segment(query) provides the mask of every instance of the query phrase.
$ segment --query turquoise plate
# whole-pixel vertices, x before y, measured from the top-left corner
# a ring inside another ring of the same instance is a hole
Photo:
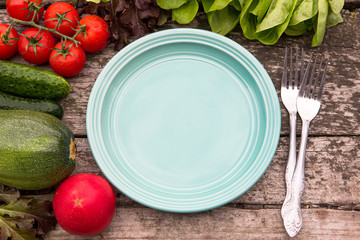
[[[111,59],[97,78],[90,95],[86,119],[87,134],[92,152],[100,168],[112,184],[127,196],[140,203],[156,209],[175,212],[195,212],[215,208],[231,201],[247,191],[262,175],[268,167],[276,150],[280,134],[281,117],[278,98],[272,82],[265,70],[255,57],[242,47],[230,39],[208,31],[184,28],[160,31],[141,38],[124,48]]]

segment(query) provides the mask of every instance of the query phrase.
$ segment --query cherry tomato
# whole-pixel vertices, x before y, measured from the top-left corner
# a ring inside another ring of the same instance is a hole
[[[17,51],[18,47],[18,40],[8,40],[8,44],[6,44],[3,40],[3,39],[6,35],[6,33],[9,27],[9,25],[0,23],[0,59],[7,59],[14,55]],[[19,36],[17,32],[14,28],[11,28],[11,29],[8,36],[10,38],[19,38]]]
[[[107,41],[110,35],[109,31],[109,27],[105,20],[98,16],[94,15],[88,15],[80,20],[80,25],[84,27],[85,33],[80,33],[77,37],[76,35],[76,40],[80,41],[82,47],[85,51],[90,52],[96,52],[101,50],[107,46]],[[82,27],[78,26],[79,31]]]
[[[56,44],[50,55],[49,60],[50,65],[55,72],[62,76],[66,77],[70,77],[75,75],[79,73],[83,68],[85,64],[86,59],[86,55],[83,49],[79,46],[77,47],[72,41],[67,41],[65,45],[61,42]]]
[[[7,0],[6,3],[6,8],[9,15],[9,16],[20,20],[27,21],[31,21],[33,18],[35,12],[35,14],[34,23],[38,22],[41,18],[44,12],[44,5],[42,4],[42,0]]]
[[[33,27],[25,30],[20,37],[18,48],[20,55],[27,61],[34,64],[43,64],[49,60],[49,56],[52,50],[55,45],[55,40],[51,33],[43,30],[39,31],[38,28]]]
[[[53,205],[54,214],[57,221],[62,228],[71,234],[87,236],[97,234],[103,231],[111,222],[114,214],[116,203],[116,198],[113,190],[110,184],[102,177],[94,174],[84,173],[71,176],[61,183],[54,194]]]
[[[76,11],[74,7],[67,3],[63,2],[56,2],[49,6],[45,13],[44,20],[45,18],[45,27],[52,29],[55,29],[55,26],[57,31],[63,34],[68,36],[72,36],[75,34],[75,30],[77,26],[80,19],[78,12]],[[58,21],[59,23],[59,18],[57,14],[61,15],[62,20],[59,26],[57,28]],[[59,38],[61,37],[57,34],[52,33],[55,37]]]

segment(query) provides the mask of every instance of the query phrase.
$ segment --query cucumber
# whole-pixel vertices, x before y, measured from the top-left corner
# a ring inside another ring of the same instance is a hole
[[[5,92],[23,97],[35,98],[42,99],[58,99],[63,98],[67,96],[71,90],[69,83],[64,78],[57,74],[51,71],[27,65],[11,62],[4,60],[0,60],[0,90]]]
[[[60,120],[51,115],[39,112],[28,110],[0,110],[0,183],[21,189],[30,190],[37,190],[54,186],[71,174],[75,167],[76,151],[75,139],[71,130],[64,125]]]
[[[3,92],[0,91],[0,109],[9,110],[30,110],[42,112],[50,114],[60,119],[62,118],[63,114],[63,110],[60,104],[53,100],[47,99],[38,99],[24,98],[16,96]]]

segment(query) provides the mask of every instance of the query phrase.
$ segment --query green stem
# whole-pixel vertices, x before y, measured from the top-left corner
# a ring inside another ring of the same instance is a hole
[[[54,33],[62,37],[67,40],[69,40],[75,43],[76,46],[81,43],[79,41],[75,40],[75,37],[70,37],[59,32],[54,29],[50,29],[43,26],[37,24],[33,21],[24,21],[10,17],[8,17],[14,21],[12,22],[19,23],[25,25],[32,26],[40,29],[43,30]]]

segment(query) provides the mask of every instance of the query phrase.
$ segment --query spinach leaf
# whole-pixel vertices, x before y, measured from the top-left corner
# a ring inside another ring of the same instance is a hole
[[[257,22],[261,22],[263,19],[272,1],[273,0],[262,0],[264,1],[259,1],[259,2],[255,8],[251,11],[251,13],[257,16]]]
[[[234,0],[202,0],[202,4],[205,12],[206,13],[213,11],[220,10],[224,9],[229,3],[233,1]]]
[[[249,39],[252,40],[256,39],[255,32],[256,32],[257,18],[255,15],[251,14],[251,13],[257,5],[258,4],[258,0],[246,0],[243,5],[242,8],[240,15],[240,20],[239,20],[244,36]]]
[[[197,11],[198,13],[199,5],[197,1],[198,0],[191,0],[189,1],[180,7],[172,10],[172,20],[177,22],[180,24],[187,24],[192,21],[195,18]]]
[[[233,6],[237,11],[241,11],[241,1],[237,0],[233,0],[229,5]]]
[[[312,40],[312,45],[313,47],[318,46],[322,43],[324,37],[326,25],[327,18],[328,16],[329,4],[327,0],[319,0],[318,4],[319,12],[318,10],[317,20],[315,23],[314,27],[315,33]]]
[[[342,9],[344,4],[344,0],[328,0],[330,7],[333,13],[338,14],[341,10]]]
[[[162,9],[166,9],[166,10],[178,8],[182,6],[184,4],[188,2],[188,0],[158,0],[156,1],[158,5],[158,6],[162,8]]]
[[[273,0],[270,5],[268,10],[264,18],[257,28],[257,32],[260,32],[273,28],[282,24],[288,19],[290,19],[289,16],[291,17],[293,10],[295,7],[296,1],[288,0]]]
[[[235,28],[239,21],[240,12],[230,5],[228,5],[228,6],[222,9],[223,10],[214,11],[207,13],[207,15],[208,21],[212,31],[218,33],[222,35],[226,35],[227,34]]]
[[[293,14],[290,22],[289,25],[296,25],[307,20],[312,18],[317,14],[318,10],[318,0],[304,0],[295,10]]]
[[[296,25],[289,25],[286,29],[284,33],[290,36],[299,36],[307,32],[308,30],[305,22],[301,22]]]
[[[256,38],[261,42],[264,44],[268,45],[275,44],[286,29],[287,28],[296,5],[296,1],[290,1],[292,2],[292,6],[291,7],[288,11],[287,17],[286,17],[285,21],[278,25],[274,27],[261,31],[259,28],[256,32]],[[266,19],[266,16],[263,21],[263,23]]]
[[[339,23],[343,22],[343,17],[342,19],[341,13],[334,14],[336,13],[333,12],[331,10],[327,17],[326,23],[326,27],[331,27],[337,25]]]

